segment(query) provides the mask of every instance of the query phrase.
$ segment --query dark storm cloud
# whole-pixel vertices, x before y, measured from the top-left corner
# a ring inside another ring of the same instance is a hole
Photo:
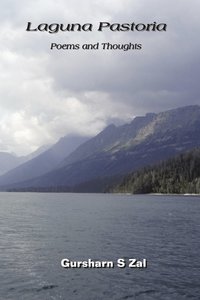
[[[1,3],[0,20],[1,30],[0,67],[1,71],[0,90],[1,119],[0,123],[1,143],[6,144],[6,148],[20,152],[30,151],[45,142],[52,142],[61,136],[71,132],[95,134],[112,120],[121,119],[125,121],[138,114],[144,114],[150,111],[158,111],[191,104],[200,104],[199,91],[199,76],[200,46],[199,37],[200,23],[198,13],[200,9],[199,1],[178,0],[175,2],[171,0],[150,0],[124,1],[120,0],[100,1],[87,0],[83,2],[77,1],[28,1],[3,1]],[[121,50],[109,51],[96,50],[92,51],[78,51],[50,50],[51,42],[60,43],[96,43],[109,42],[114,44],[141,43],[144,49],[138,51],[125,51]],[[108,30],[101,32],[96,31],[97,24],[101,21],[124,23],[140,22],[144,23],[159,22],[167,23],[167,32],[112,32]],[[44,22],[71,23],[80,23],[89,22],[95,25],[92,32],[75,32],[51,34],[36,32],[25,32],[28,20],[37,25]]]

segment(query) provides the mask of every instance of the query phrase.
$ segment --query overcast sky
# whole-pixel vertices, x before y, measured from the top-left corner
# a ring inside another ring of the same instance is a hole
[[[54,142],[64,135],[77,133],[83,135],[95,135],[107,125],[112,122],[129,121],[136,115],[142,115],[148,112],[157,112],[181,106],[193,104],[200,104],[199,90],[200,66],[200,20],[199,16],[200,8],[200,0],[100,0],[33,0],[1,0],[0,11],[0,151],[14,152],[19,155],[31,152],[43,144]],[[95,50],[91,51],[77,50],[50,50],[50,45],[54,42],[64,44],[74,43],[76,44],[104,42],[117,43],[142,43],[143,49],[139,51],[125,51],[121,50],[111,51]],[[114,32],[107,30],[103,32],[99,32],[95,29],[100,21],[115,23],[142,23],[161,22],[167,23],[167,32]],[[26,32],[27,22],[32,22],[33,26],[43,23],[93,23],[94,27],[92,32],[63,32],[55,34],[50,34],[46,32]]]

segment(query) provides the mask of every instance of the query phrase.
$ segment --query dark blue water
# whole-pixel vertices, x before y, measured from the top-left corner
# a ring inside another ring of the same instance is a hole
[[[80,299],[84,300],[113,299],[154,299],[165,300],[200,299],[200,198],[187,196],[135,196],[84,194],[42,194],[20,193],[0,193],[0,228],[1,232],[0,243],[0,299],[31,299],[47,300],[52,299]],[[117,267],[110,269],[65,269],[61,267],[60,262],[64,257],[73,260],[85,260],[89,258],[100,261],[104,260],[115,261],[119,258],[147,258],[148,264],[146,269],[127,268],[121,269]]]

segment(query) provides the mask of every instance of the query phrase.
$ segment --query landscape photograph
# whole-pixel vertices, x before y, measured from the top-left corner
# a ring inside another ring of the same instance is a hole
[[[0,15],[1,32],[0,59],[0,204],[1,243],[0,300],[48,300],[52,299],[89,300],[111,299],[166,300],[199,299],[200,260],[199,256],[200,238],[200,94],[199,90],[200,62],[199,16],[200,4],[197,0],[187,1],[129,0],[92,1],[52,0],[36,1],[2,0]]]

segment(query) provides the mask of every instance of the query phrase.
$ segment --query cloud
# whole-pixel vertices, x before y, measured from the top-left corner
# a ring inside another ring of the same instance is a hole
[[[0,15],[1,34],[0,61],[0,150],[15,152],[19,154],[28,153],[43,144],[55,142],[59,137],[71,133],[79,133],[83,135],[94,135],[114,120],[126,121],[138,114],[144,114],[150,111],[156,112],[180,106],[192,104],[200,104],[199,93],[199,84],[200,70],[199,66],[200,46],[199,36],[200,23],[198,13],[200,6],[199,0],[190,2],[186,0],[168,1],[151,0],[147,1],[141,0],[130,1],[114,0],[107,1],[89,0],[82,2],[75,0],[61,1],[45,0],[31,1],[2,0]],[[123,23],[127,22],[150,23],[155,21],[168,23],[167,32],[112,32],[108,30],[101,32],[95,30],[100,21]],[[34,26],[44,22],[53,23],[81,23],[88,22],[94,24],[94,32],[74,32],[51,34],[40,32],[26,32],[26,25],[29,20]],[[52,42],[64,44],[75,44],[108,42],[116,44],[135,43],[141,43],[143,47],[142,51],[104,50],[49,50]]]

